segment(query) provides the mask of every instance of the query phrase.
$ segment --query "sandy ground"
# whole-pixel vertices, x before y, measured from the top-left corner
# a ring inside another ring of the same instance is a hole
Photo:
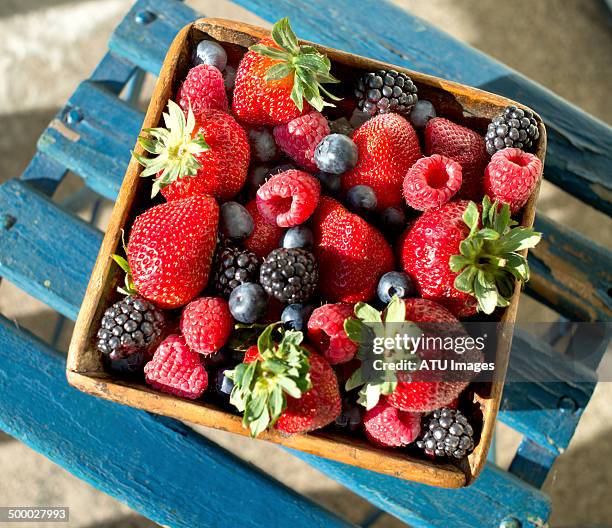
[[[398,4],[536,80],[607,123],[612,122],[612,106],[609,98],[611,37],[609,12],[600,0],[519,0],[512,2],[465,0],[396,0]],[[54,114],[102,56],[109,34],[131,4],[121,0],[3,0],[0,6],[0,115],[3,124],[0,139],[0,182],[18,175],[34,153],[36,139]],[[612,470],[611,413],[612,383],[599,383],[569,448],[556,462],[544,487],[553,500],[552,526],[612,525]],[[87,485],[23,445],[0,433],[0,505],[70,505],[72,526],[93,528],[136,527],[155,526],[123,505]],[[221,444],[251,460],[291,486],[357,523],[369,509],[369,505],[332,481],[274,446],[237,439],[219,432],[203,432]],[[566,223],[602,245],[610,246],[611,221],[602,215],[584,209],[576,200],[550,185],[544,185],[539,209],[558,221]],[[47,339],[51,336],[56,319],[52,311],[4,281],[0,287],[0,312]],[[205,14],[260,22],[243,9],[224,1],[203,0],[188,2]],[[502,425],[498,435],[497,457],[501,466],[508,464],[521,437]],[[526,298],[521,306],[520,318],[551,321],[554,314]],[[73,177],[59,191],[57,199],[62,199],[79,185]],[[402,526],[396,519],[384,515],[375,526]],[[65,345],[72,331],[67,324],[60,341]],[[103,224],[108,214],[106,209],[100,220]]]

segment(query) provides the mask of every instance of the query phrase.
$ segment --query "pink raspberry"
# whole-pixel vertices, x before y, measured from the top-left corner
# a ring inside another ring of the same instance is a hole
[[[434,154],[434,155],[417,160],[407,173],[403,183],[403,195],[408,205],[413,208],[422,211],[440,206],[450,200],[460,189],[462,181],[462,169],[460,164],[445,156]]]
[[[195,352],[207,355],[213,354],[226,344],[233,328],[233,320],[229,308],[228,303],[225,299],[214,297],[201,297],[190,302],[184,309],[181,315],[180,329],[189,348]]]
[[[244,206],[251,215],[254,225],[253,231],[249,237],[243,241],[244,247],[250,251],[254,252],[259,257],[263,259],[273,250],[279,247],[280,240],[283,234],[283,229],[274,224],[268,223],[260,213],[258,209],[256,200],[252,200]]]
[[[421,430],[421,414],[417,413],[401,411],[387,403],[385,399],[381,398],[377,405],[366,412],[364,419],[364,426],[366,435],[371,442],[377,445],[388,447],[401,447],[406,446],[416,440]]]
[[[167,337],[159,346],[155,352],[153,358],[144,366],[145,379],[147,383],[160,391],[191,399],[197,399],[203,394],[207,387],[208,377],[201,360],[201,355],[189,349],[183,337],[174,334]]]
[[[258,189],[256,198],[258,210],[267,221],[282,227],[290,227],[301,224],[309,218],[314,211],[318,203],[320,194],[320,184],[318,179],[305,172],[292,169],[273,176]]]
[[[317,308],[313,312],[308,322],[308,337],[311,343],[322,353],[329,363],[333,365],[348,362],[355,356],[358,347],[356,343],[350,340],[344,330],[344,321],[348,318],[354,317],[354,309],[352,304],[336,303],[338,304],[327,304]]]
[[[329,125],[325,117],[320,112],[314,111],[294,119],[288,123],[276,126],[273,131],[276,142],[280,149],[293,159],[300,167],[310,171],[317,171],[317,167],[314,160],[314,151],[321,140],[330,133]]]
[[[541,160],[534,155],[515,148],[506,148],[495,153],[486,168],[484,181],[485,193],[492,199],[509,204],[512,214],[518,213],[526,203],[536,187],[541,176],[543,168]]]
[[[205,64],[201,64],[190,69],[178,92],[178,101],[180,106],[187,112],[190,105],[196,117],[203,111],[209,109],[220,110],[226,112],[228,111],[228,103],[223,78],[221,72],[213,66]]]

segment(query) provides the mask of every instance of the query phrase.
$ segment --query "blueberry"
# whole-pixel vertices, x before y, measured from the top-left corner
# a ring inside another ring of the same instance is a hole
[[[380,219],[383,230],[390,234],[395,234],[401,231],[405,228],[407,220],[404,212],[402,209],[394,207],[389,207],[382,211]]]
[[[265,162],[270,161],[278,155],[278,150],[272,133],[269,129],[262,127],[257,127],[249,130],[248,134],[252,158],[256,161]]]
[[[214,41],[206,40],[202,40],[197,46],[194,55],[194,64],[196,65],[205,64],[213,66],[221,71],[226,68],[227,60],[227,55],[223,47]]]
[[[230,395],[234,385],[233,381],[225,376],[225,371],[231,369],[225,368],[221,368],[215,373],[214,380],[214,389],[217,394],[229,396]]]
[[[283,163],[273,167],[273,168],[269,170],[267,176],[266,174],[266,179],[270,178],[270,177],[281,173],[290,170],[292,170],[296,169],[296,166],[290,163]]]
[[[371,187],[364,185],[356,185],[348,190],[347,195],[347,201],[349,208],[356,212],[365,211],[371,211],[375,209],[377,204],[377,200],[375,192]]]
[[[330,134],[322,139],[320,143],[316,147],[314,155],[316,165],[322,171],[337,174],[343,173],[351,169],[356,165],[358,158],[358,151],[354,142],[348,136],[341,134]]]
[[[255,322],[265,314],[267,307],[267,296],[264,290],[259,284],[251,283],[244,283],[233,290],[229,299],[229,306],[232,316],[239,322],[249,324]]]
[[[385,303],[390,302],[392,297],[396,295],[401,298],[407,298],[412,296],[415,294],[415,290],[413,282],[407,274],[403,272],[392,271],[386,273],[380,278],[377,289],[377,294],[380,300]]]
[[[254,228],[254,222],[248,210],[242,205],[236,202],[230,201],[221,205],[219,222],[221,234],[229,238],[239,240],[250,236]]]
[[[259,188],[266,180],[269,177],[270,169],[269,165],[257,165],[249,171],[247,178],[247,185],[248,193],[250,197],[254,197],[256,193]]]
[[[284,324],[285,328],[298,331],[304,331],[307,326],[308,320],[314,309],[313,305],[298,303],[287,305],[281,315],[281,320]]]
[[[281,247],[286,248],[305,248],[312,247],[314,241],[312,232],[308,227],[301,225],[289,229],[285,232],[281,242]]]
[[[227,65],[223,73],[225,90],[228,92],[232,91],[234,87],[236,74],[236,70],[232,65]]]
[[[321,171],[316,174],[316,176],[320,181],[324,191],[328,194],[335,195],[340,191],[341,183],[339,175],[325,172]]]
[[[220,367],[228,363],[229,359],[229,352],[223,349],[211,354],[205,356],[204,360],[207,367],[211,367],[213,368]]]
[[[336,429],[343,430],[350,432],[354,432],[360,428],[363,421],[363,415],[360,406],[355,403],[348,401],[343,401],[342,410],[340,414],[336,419],[334,425]]]
[[[424,100],[418,100],[414,107],[412,109],[409,116],[411,124],[416,128],[419,129],[425,128],[429,120],[436,117],[436,111],[433,105],[430,101]]]

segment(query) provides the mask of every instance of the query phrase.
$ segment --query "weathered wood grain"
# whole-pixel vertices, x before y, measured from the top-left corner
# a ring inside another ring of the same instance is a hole
[[[540,488],[546,479],[551,467],[557,456],[557,454],[527,438],[523,438],[513,459],[509,470],[512,474],[535,487]]]
[[[82,177],[87,186],[109,199],[115,199],[122,181],[122,175],[130,159],[130,149],[140,129],[143,117],[142,113],[121,100],[101,83],[85,81],[79,87],[62,110],[51,123],[40,138],[37,145],[40,152]]]
[[[64,374],[64,358],[49,347],[0,316],[0,428],[17,438],[82,479],[123,502],[159,524],[176,528],[193,528],[199,526],[220,526],[252,528],[273,525],[300,528],[350,528],[350,524],[305,498],[178,422],[88,396],[68,386]]]
[[[84,279],[92,268],[95,257],[102,240],[102,234],[84,222],[61,210],[45,196],[21,181],[13,180],[0,186],[0,218],[4,219],[0,228],[0,275],[73,320],[78,312],[78,299],[84,295],[86,285]]]

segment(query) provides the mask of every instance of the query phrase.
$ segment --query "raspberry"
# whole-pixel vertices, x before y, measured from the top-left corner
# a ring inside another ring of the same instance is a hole
[[[314,158],[315,149],[321,140],[330,133],[329,125],[325,117],[320,112],[314,111],[296,118],[285,124],[278,125],[274,128],[273,132],[275,140],[280,149],[295,161],[300,167],[313,172],[317,170]]]
[[[207,388],[208,380],[207,373],[202,363],[200,354],[190,350],[185,341],[184,337],[173,334],[166,338],[157,349],[151,361],[146,364],[144,368],[146,382],[160,391],[191,399],[196,399],[202,395]]]
[[[205,64],[201,64],[190,69],[178,92],[178,101],[183,110],[187,112],[190,105],[196,118],[203,110],[212,109],[228,112],[228,103],[223,78],[221,72],[213,66]]]
[[[308,336],[311,343],[322,353],[329,363],[333,365],[348,362],[354,357],[357,351],[357,344],[349,339],[344,329],[344,322],[346,319],[354,316],[354,309],[352,304],[336,303],[338,304],[327,304],[317,308],[313,312],[308,322]]]
[[[508,148],[497,152],[492,157],[485,170],[485,192],[491,199],[510,204],[511,213],[516,213],[524,206],[535,189],[542,173],[542,162],[534,155],[515,148]]]
[[[207,355],[215,353],[225,344],[233,328],[233,320],[226,300],[215,297],[201,297],[189,303],[184,309],[181,316],[180,327],[182,333],[189,348],[195,352]]]
[[[271,177],[257,192],[257,207],[262,216],[269,222],[282,227],[290,227],[301,224],[309,218],[316,208],[320,194],[320,183],[316,178],[307,173],[297,170],[289,170]]]
[[[245,205],[245,207],[252,217],[254,224],[254,228],[252,233],[247,239],[243,241],[243,245],[246,249],[255,253],[258,257],[263,259],[272,251],[278,247],[283,234],[283,230],[275,224],[268,223],[260,213],[258,209],[256,200],[252,200]]]
[[[418,210],[425,210],[439,206],[448,201],[455,195],[461,186],[462,180],[462,169],[458,163],[447,157],[436,154],[429,157],[421,158],[410,168],[403,182],[403,194],[408,206]]]
[[[375,407],[367,411],[364,418],[364,426],[366,435],[371,442],[378,445],[386,447],[402,447],[411,443],[417,438],[420,433],[420,429],[421,417],[420,413],[407,412],[401,411],[390,405],[382,398]]]

